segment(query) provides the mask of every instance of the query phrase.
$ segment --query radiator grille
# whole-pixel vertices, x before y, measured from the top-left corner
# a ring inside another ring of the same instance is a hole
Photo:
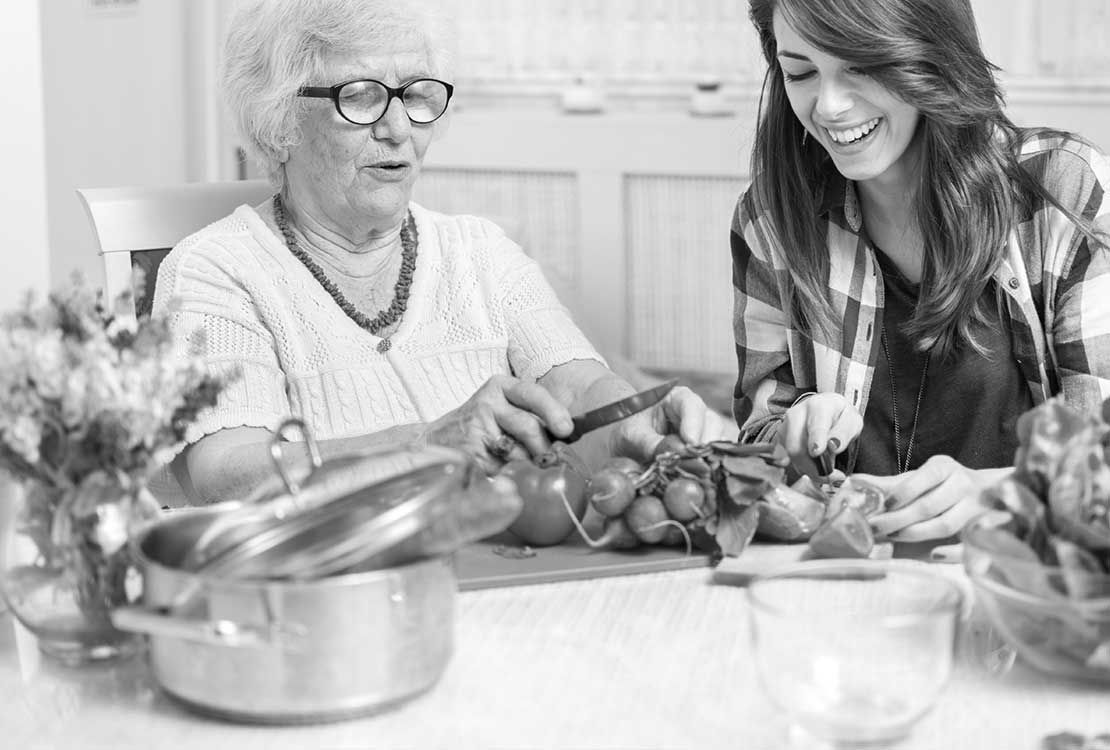
[[[629,355],[644,367],[696,369],[702,371],[728,373],[736,369],[731,327],[732,305],[731,262],[728,238],[732,212],[745,182],[738,179],[705,177],[626,175],[624,186]]]

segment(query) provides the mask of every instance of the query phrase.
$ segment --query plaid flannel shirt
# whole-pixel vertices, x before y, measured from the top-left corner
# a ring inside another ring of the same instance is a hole
[[[866,410],[879,344],[883,307],[883,280],[866,236],[854,183],[840,178],[844,189],[830,189],[821,210],[830,258],[829,289],[836,314],[829,345],[804,336],[791,326],[785,293],[789,272],[780,241],[752,189],[741,196],[733,220],[731,236],[734,294],[733,323],[739,374],[732,407],[744,441],[765,441],[774,437],[785,411],[806,393],[834,391],[843,394],[861,414]],[[993,278],[1005,294],[1004,314],[1009,316],[1013,353],[1037,404],[1058,393],[1077,408],[1094,409],[1110,394],[1110,249],[1089,241],[1061,211],[1038,197],[1029,215],[1021,216],[1009,235],[1004,259]],[[1058,200],[1099,231],[1110,233],[1110,159],[1084,140],[1029,131],[1024,134],[1019,156],[1023,168]]]

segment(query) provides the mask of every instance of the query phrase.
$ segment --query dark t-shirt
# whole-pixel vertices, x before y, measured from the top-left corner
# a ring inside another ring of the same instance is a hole
[[[932,456],[945,453],[971,469],[1011,466],[1017,444],[1015,425],[1019,416],[1033,406],[1032,395],[1012,354],[1010,332],[1005,316],[998,316],[994,286],[989,284],[983,294],[990,296],[988,325],[977,330],[979,340],[990,354],[986,358],[965,345],[946,360],[933,359],[928,367],[909,467],[914,470]],[[903,458],[911,432],[925,358],[901,329],[913,315],[920,288],[903,277],[882,252],[875,251],[884,279],[884,305],[883,324],[893,367]],[[892,406],[891,369],[881,350],[876,364],[854,470],[877,475],[897,474]]]

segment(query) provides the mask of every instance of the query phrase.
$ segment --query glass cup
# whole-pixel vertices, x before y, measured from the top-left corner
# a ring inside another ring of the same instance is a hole
[[[911,727],[931,709],[951,674],[957,630],[964,598],[958,583],[923,565],[904,561],[822,560],[797,563],[754,578],[748,587],[753,655],[757,673],[769,698],[788,716],[792,741],[806,747],[857,748],[888,746],[909,734]]]

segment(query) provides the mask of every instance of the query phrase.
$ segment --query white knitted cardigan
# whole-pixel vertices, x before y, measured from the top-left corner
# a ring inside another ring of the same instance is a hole
[[[291,414],[304,418],[317,439],[355,436],[409,423],[431,421],[463,403],[485,380],[498,373],[536,379],[554,366],[579,358],[603,361],[572,320],[533,261],[492,222],[471,216],[445,216],[412,204],[411,208],[419,235],[418,255],[409,304],[385,354],[376,351],[380,340],[353,323],[252,207],[245,206],[180,242],[160,265],[153,306],[155,314],[168,314],[173,334],[193,346],[202,331],[208,367],[217,375],[240,371],[215,408],[204,412],[188,430],[187,443],[227,427],[253,426],[271,429]]]

